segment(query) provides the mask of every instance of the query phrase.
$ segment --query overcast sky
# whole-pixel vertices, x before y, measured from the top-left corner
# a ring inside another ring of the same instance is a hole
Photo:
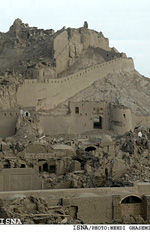
[[[0,31],[4,32],[8,31],[13,22],[16,18],[20,18],[25,23],[27,23],[31,26],[36,26],[39,28],[49,29],[53,28],[55,30],[61,29],[64,26],[77,28],[82,26],[84,21],[88,21],[89,28],[99,31],[102,31],[105,37],[109,38],[111,48],[112,47],[116,47],[121,52],[126,52],[128,56],[133,58],[137,70],[143,75],[150,77],[150,0],[1,0],[0,7]]]

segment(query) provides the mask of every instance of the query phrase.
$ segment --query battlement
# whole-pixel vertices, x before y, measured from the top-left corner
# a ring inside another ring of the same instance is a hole
[[[60,103],[75,95],[78,92],[90,86],[96,81],[101,79],[109,73],[129,72],[134,70],[133,60],[129,58],[119,58],[101,64],[95,65],[89,68],[87,68],[72,75],[67,76],[59,79],[51,79],[44,82],[37,82],[37,80],[29,79],[25,80],[24,84],[19,86],[17,92],[17,103],[23,107],[36,107],[37,110],[42,109],[51,109],[55,107]],[[33,88],[32,83],[34,86],[34,92]],[[68,91],[63,91],[66,89]]]
[[[101,67],[106,67],[106,69],[109,64],[112,64],[119,61],[120,60],[125,59],[127,58],[116,58],[118,59],[114,59],[100,64],[95,65],[91,67],[87,68],[75,73],[75,74],[68,75],[68,76],[57,79],[46,79],[41,81],[36,79],[25,79],[24,82],[26,84],[28,84],[43,83],[48,84],[59,84],[64,83],[71,80],[75,78],[75,79],[85,76],[87,73],[92,72],[94,71],[92,70],[103,68]],[[133,59],[129,58],[127,59],[131,59],[131,60]]]

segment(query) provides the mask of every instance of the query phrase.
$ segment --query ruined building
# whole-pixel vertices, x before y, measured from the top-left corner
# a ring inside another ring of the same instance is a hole
[[[150,80],[142,76],[135,70],[132,58],[128,58],[125,53],[121,53],[115,48],[110,48],[108,39],[104,37],[103,32],[97,32],[88,28],[89,23],[85,22],[83,27],[77,29],[64,27],[59,31],[39,29],[24,23],[17,18],[7,33],[0,33],[0,148],[0,196],[3,207],[0,214],[4,215],[8,209],[8,216],[15,212],[15,208],[8,206],[12,199],[5,199],[5,191],[9,192],[6,196],[15,198],[16,190],[21,194],[20,213],[25,223],[40,223],[39,219],[32,220],[23,214],[24,205],[30,205],[25,209],[35,213],[43,211],[47,214],[54,215],[57,208],[58,223],[74,223],[122,223],[126,216],[133,215],[135,223],[141,220],[142,223],[149,222],[149,182],[150,178],[149,174],[150,144],[150,129],[149,88]],[[45,215],[44,223],[56,223],[56,222],[48,220]],[[61,215],[68,215],[68,221]],[[91,212],[87,212],[87,208],[91,208]],[[38,198],[44,198],[46,202]]]

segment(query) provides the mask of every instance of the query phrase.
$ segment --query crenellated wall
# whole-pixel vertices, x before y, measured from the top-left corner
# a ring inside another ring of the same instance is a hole
[[[73,96],[80,91],[92,85],[96,81],[101,79],[109,73],[129,72],[134,70],[134,64],[131,58],[125,59],[127,58],[119,58],[103,63],[104,64],[99,64],[76,73],[60,79],[54,79],[48,80],[44,83],[37,83],[37,81],[30,80],[26,80],[25,83],[19,86],[17,92],[17,103],[23,107],[36,107],[37,110],[41,109],[45,110],[52,109],[62,102]]]

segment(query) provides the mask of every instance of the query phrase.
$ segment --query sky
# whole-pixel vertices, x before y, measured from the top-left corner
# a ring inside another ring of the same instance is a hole
[[[83,26],[84,21],[87,21],[90,29],[93,29],[99,32],[102,31],[105,37],[109,38],[110,47],[116,47],[119,52],[125,52],[127,56],[133,58],[136,70],[146,77],[150,77],[150,0],[1,0],[0,9],[0,32],[7,32],[16,18],[20,18],[24,23],[28,23],[30,26],[34,26],[45,29],[53,29],[56,31],[62,28],[63,26],[77,28]]]

